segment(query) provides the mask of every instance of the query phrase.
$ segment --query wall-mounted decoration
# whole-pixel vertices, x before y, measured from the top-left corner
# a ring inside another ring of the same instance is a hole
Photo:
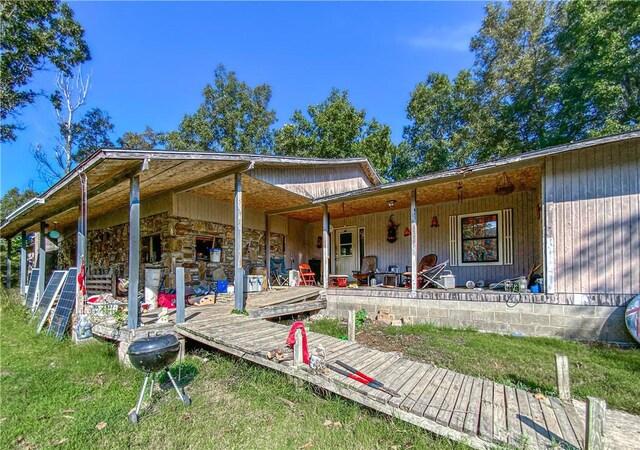
[[[389,223],[387,229],[387,241],[391,243],[395,242],[397,239],[397,229],[400,225],[393,222],[393,214],[392,214],[389,219]]]
[[[318,236],[317,239],[316,247],[318,248],[322,248],[323,244],[322,240],[322,236]]]
[[[431,226],[432,228],[439,227],[438,219],[437,216],[433,216],[431,223]]]
[[[410,231],[409,227],[405,227],[404,234],[405,237],[407,237],[411,235],[411,231]]]
[[[513,192],[515,188],[513,184],[509,179],[505,171],[503,173],[495,189],[495,193],[499,195],[507,195]]]

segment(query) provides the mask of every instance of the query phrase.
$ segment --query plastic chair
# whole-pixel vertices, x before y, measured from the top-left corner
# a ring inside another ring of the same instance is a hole
[[[317,283],[315,277],[315,272],[313,272],[308,264],[303,263],[299,265],[300,285],[311,286],[315,286]]]
[[[358,284],[363,285],[368,285],[370,280],[374,276],[377,266],[377,256],[366,256],[362,259],[360,271],[353,271],[353,277],[357,280]]]

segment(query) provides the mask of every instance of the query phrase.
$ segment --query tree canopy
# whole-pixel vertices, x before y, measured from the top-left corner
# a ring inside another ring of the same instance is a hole
[[[140,133],[129,131],[125,132],[117,141],[118,146],[127,149],[155,149],[164,145],[165,139],[163,133],[154,131],[151,127],[147,126],[144,132]]]
[[[367,157],[379,173],[386,174],[396,151],[396,146],[391,142],[391,129],[374,119],[367,121],[365,110],[359,110],[351,104],[347,92],[333,89],[326,100],[319,104],[307,106],[307,116],[301,110],[296,110],[288,123],[275,132],[275,146],[274,150],[276,154],[294,156],[328,158]]]
[[[452,82],[446,74],[432,73],[413,90],[407,109],[407,117],[411,123],[404,130],[403,154],[396,158],[393,169],[396,179],[519,153],[569,141],[637,128],[640,115],[640,2],[578,0],[558,3],[527,0],[518,2],[488,4],[482,26],[469,44],[475,59],[472,69],[462,71]]]
[[[0,72],[0,143],[16,140],[16,133],[22,126],[16,119],[19,111],[27,105],[34,102],[38,93],[27,87],[35,72],[44,69],[48,62],[63,73],[70,74],[72,67],[90,59],[89,49],[84,39],[84,29],[74,20],[73,11],[69,6],[59,1],[35,1],[3,0],[0,9],[0,47],[1,51]],[[10,116],[14,119],[11,124],[7,121]]]
[[[181,150],[195,150],[238,153],[269,153],[272,145],[272,133],[270,129],[276,119],[275,111],[268,108],[271,97],[271,87],[266,84],[259,85],[253,88],[238,79],[234,71],[227,71],[223,65],[219,65],[215,71],[213,84],[207,84],[203,91],[204,101],[193,115],[185,115],[177,130],[166,134],[166,148]]]

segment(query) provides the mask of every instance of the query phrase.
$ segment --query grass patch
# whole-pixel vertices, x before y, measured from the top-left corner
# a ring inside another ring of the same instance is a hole
[[[194,448],[247,449],[262,448],[285,449],[311,448],[316,449],[420,448],[441,449],[464,449],[464,445],[430,435],[421,429],[361,407],[340,397],[316,395],[311,387],[296,389],[285,375],[220,354],[198,349],[190,352],[182,363],[182,382],[192,399],[192,406],[183,406],[171,389],[154,394],[154,405],[142,413],[139,425],[131,425],[126,415],[135,404],[145,374],[119,365],[114,345],[96,341],[78,345],[35,333],[35,324],[29,322],[29,314],[10,296],[0,290],[0,402],[0,448],[64,448],[73,449],[96,448],[112,449],[129,448]]]
[[[623,349],[602,344],[585,344],[550,338],[522,337],[505,336],[491,333],[483,333],[469,329],[459,330],[427,324],[396,327],[371,325],[358,332],[357,339],[359,343],[386,350],[399,350],[409,357],[462,373],[485,378],[508,385],[545,394],[557,396],[555,365],[555,354],[566,354],[569,359],[572,397],[585,400],[588,395],[606,400],[610,408],[623,410],[635,414],[640,414],[640,384],[637,378],[640,371],[640,351],[636,349]],[[312,323],[311,330],[335,336],[340,329],[335,320],[328,319]]]

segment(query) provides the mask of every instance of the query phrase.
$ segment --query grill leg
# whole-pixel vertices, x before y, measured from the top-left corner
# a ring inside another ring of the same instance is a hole
[[[155,376],[155,372],[151,377],[151,382],[149,394],[149,398],[152,399],[153,392],[154,386]]]
[[[168,368],[165,368],[166,373],[172,384],[177,394],[179,399],[182,401],[183,399],[182,393],[181,392],[170,372]]]
[[[150,372],[147,372],[145,378],[141,392],[136,406],[135,412],[136,416],[138,414],[141,407],[143,399],[147,384],[148,381],[150,376]]]

